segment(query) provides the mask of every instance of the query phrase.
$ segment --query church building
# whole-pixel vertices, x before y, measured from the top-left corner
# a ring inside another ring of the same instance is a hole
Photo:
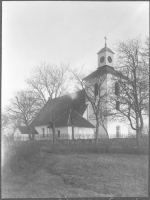
[[[30,130],[34,130],[34,138],[37,140],[52,140],[53,136],[51,122],[53,120],[55,120],[56,136],[57,139],[90,139],[95,138],[96,127],[98,131],[98,137],[103,138],[107,137],[112,138],[128,137],[130,132],[129,127],[126,123],[119,122],[117,119],[113,120],[107,114],[109,110],[109,112],[116,111],[120,109],[120,104],[117,98],[119,95],[119,86],[117,82],[110,81],[115,77],[117,78],[121,76],[121,78],[125,79],[119,72],[114,69],[114,52],[108,47],[105,40],[105,46],[97,53],[98,57],[97,69],[83,79],[86,88],[74,93],[66,95],[53,99],[49,99],[47,102],[37,115],[30,125]],[[15,140],[23,140],[24,137],[27,140],[26,134],[27,136],[28,134],[24,127],[19,127],[15,132],[14,136]],[[111,101],[106,94],[110,94],[111,92],[116,98],[116,105],[114,110],[110,109],[108,105],[108,101],[111,102]],[[96,110],[95,109],[100,108],[99,113],[103,121],[103,125],[96,123],[96,118],[94,114],[98,111]]]

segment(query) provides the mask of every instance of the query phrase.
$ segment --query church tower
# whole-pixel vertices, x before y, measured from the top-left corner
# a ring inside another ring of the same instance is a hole
[[[94,107],[98,108],[97,104],[99,100],[100,96],[105,96],[105,92],[106,94],[107,101],[101,101],[102,109],[102,110],[107,111],[107,107],[109,110],[109,104],[107,104],[109,99],[107,95],[109,91],[109,87],[112,91],[112,87],[114,87],[114,94],[113,94],[115,99],[117,99],[113,102],[116,103],[116,110],[120,110],[120,103],[119,98],[118,98],[120,93],[119,84],[118,82],[114,83],[110,82],[112,76],[113,77],[118,77],[126,80],[127,78],[118,71],[114,69],[113,65],[114,63],[114,52],[110,49],[107,47],[106,40],[107,39],[105,36],[105,46],[97,53],[98,55],[98,68],[82,80],[86,82],[87,88],[85,88],[89,93],[89,97],[92,97],[92,104],[88,97],[87,99],[86,97],[86,103],[88,104],[87,111],[88,115],[87,119],[96,127],[97,125],[98,127],[98,137],[107,137],[107,134],[113,135],[113,134],[117,133],[117,137],[121,129],[122,124],[118,121],[114,122],[111,122],[107,116],[104,118],[103,125],[105,126],[105,130],[104,127],[100,125],[98,126],[96,120],[96,115],[94,119],[94,113],[92,105],[95,104],[96,106]],[[104,76],[104,80],[100,78]],[[123,124],[125,130],[125,124]],[[101,111],[100,109],[98,112]]]
[[[105,47],[100,50],[97,54],[98,54],[98,68],[100,68],[104,66],[114,67],[113,66],[113,56],[114,52],[110,49],[108,48],[106,42],[107,38],[105,36],[104,40],[105,38]]]

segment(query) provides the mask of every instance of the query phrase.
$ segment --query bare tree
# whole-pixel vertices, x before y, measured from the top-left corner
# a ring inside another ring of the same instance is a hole
[[[69,86],[69,75],[68,73],[69,65],[64,65],[66,64],[61,63],[59,67],[57,65],[53,65],[42,63],[41,66],[37,67],[32,70],[32,76],[29,78],[28,78],[25,80],[32,90],[37,93],[38,97],[42,102],[43,105],[46,104],[47,100],[47,98],[53,99],[63,95],[66,91]]]
[[[140,62],[141,66],[140,70],[143,78],[144,79],[147,86],[146,89],[147,87],[147,93],[149,96],[149,86],[148,88],[149,84],[149,37],[146,37],[145,41],[140,52],[139,51],[140,55],[142,61]],[[147,97],[147,102],[145,102],[145,113],[149,118],[149,100]]]
[[[105,86],[107,75],[104,75],[95,80],[96,79],[92,79],[92,80],[87,82],[83,80],[84,74],[82,69],[79,71],[75,69],[75,70],[72,71],[72,73],[77,85],[78,85],[78,88],[81,88],[85,90],[85,94],[87,102],[89,102],[90,106],[91,106],[93,111],[91,115],[90,114],[90,118],[96,120],[96,129],[95,138],[96,144],[98,144],[98,140],[99,126],[101,125],[104,129],[106,132],[108,139],[109,137],[108,132],[106,126],[107,117],[109,116],[109,113],[107,109],[107,90],[105,87]],[[98,91],[95,91],[96,90]]]
[[[7,111],[10,118],[10,120],[14,122],[15,127],[22,124],[27,126],[29,129],[29,126],[32,121],[41,107],[41,102],[38,101],[38,98],[37,98],[35,93],[31,91],[25,90],[21,90],[19,91],[14,93],[14,97],[10,100],[10,105],[6,107],[6,111]],[[29,132],[29,137],[30,141],[32,139],[31,137],[30,130]]]
[[[8,114],[3,112],[1,115],[1,129],[2,133],[7,132],[7,128],[8,129],[10,124],[10,120]]]
[[[51,124],[47,127],[52,129],[53,138],[53,142],[55,142],[56,138],[56,132],[55,128],[56,120],[60,117],[68,110],[68,106],[66,106],[66,105],[71,102],[67,102],[67,98],[66,101],[61,101],[60,98],[57,98],[53,99],[49,99],[50,102],[47,102],[47,106],[46,104],[43,108],[42,114],[40,114],[44,117],[46,116],[49,120],[49,124]]]
[[[149,102],[149,88],[148,79],[147,79],[145,74],[144,74],[148,68],[147,62],[144,56],[143,55],[142,44],[141,40],[138,38],[136,39],[131,39],[125,42],[120,42],[120,40],[117,44],[116,43],[117,47],[118,56],[116,69],[118,69],[125,77],[126,75],[126,79],[119,78],[113,77],[113,82],[117,84],[115,90],[117,90],[118,95],[114,95],[114,89],[112,88],[110,89],[109,94],[111,94],[111,90],[113,92],[110,96],[110,104],[115,112],[113,113],[122,120],[123,120],[127,119],[129,122],[132,129],[136,131],[137,145],[140,148],[141,145],[140,140],[143,127],[143,114],[144,114]],[[116,107],[117,105],[117,110],[115,109]],[[145,70],[142,69],[144,68]]]

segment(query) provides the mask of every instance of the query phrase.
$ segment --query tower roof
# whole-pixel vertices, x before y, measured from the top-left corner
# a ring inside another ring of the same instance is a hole
[[[97,54],[101,53],[102,52],[108,51],[114,54],[115,54],[113,51],[106,46],[100,50]]]
[[[91,80],[95,78],[99,78],[99,77],[104,75],[105,74],[111,74],[117,77],[120,77],[124,79],[126,79],[128,78],[124,76],[124,75],[117,71],[112,67],[106,65],[104,66],[99,68],[95,71],[93,72],[83,79],[84,81],[88,81]]]

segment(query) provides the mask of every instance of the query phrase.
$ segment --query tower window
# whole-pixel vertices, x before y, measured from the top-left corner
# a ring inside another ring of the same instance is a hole
[[[103,63],[105,59],[105,57],[103,55],[100,59],[100,63]]]
[[[95,96],[98,96],[98,83],[95,83],[94,88],[94,92]]]
[[[109,55],[108,57],[108,62],[111,63],[112,61],[112,59]]]
[[[116,101],[116,110],[120,110],[120,102],[118,101]]]
[[[115,95],[117,95],[118,97],[119,93],[119,83],[117,81],[115,84]]]

